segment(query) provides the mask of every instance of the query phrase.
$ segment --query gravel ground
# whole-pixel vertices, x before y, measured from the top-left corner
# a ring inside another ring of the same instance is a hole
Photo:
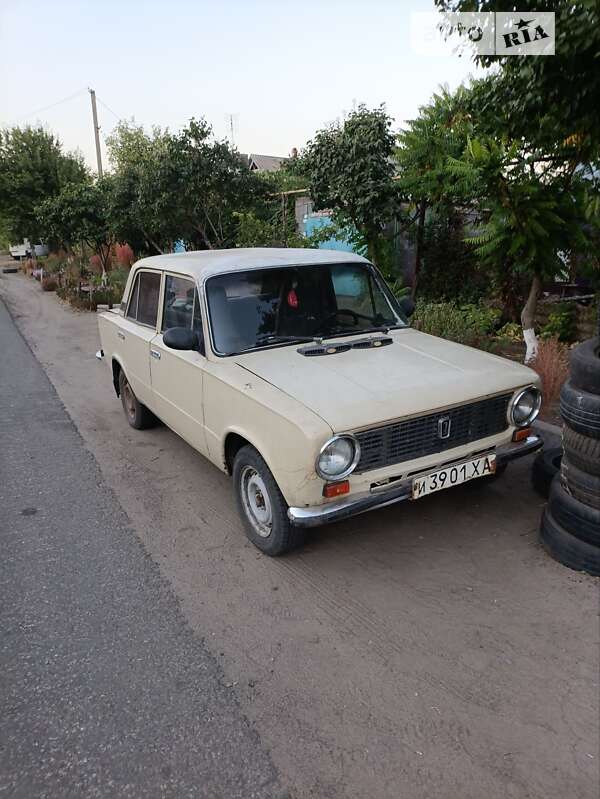
[[[315,531],[304,550],[279,560],[264,558],[245,539],[235,511],[229,480],[165,427],[140,432],[129,429],[111,385],[109,370],[93,358],[99,345],[95,315],[73,311],[20,275],[0,275],[0,292],[60,397],[100,470],[98,479],[112,488],[134,531],[164,579],[147,589],[148,608],[169,588],[176,596],[187,623],[220,666],[227,684],[268,749],[283,785],[295,798],[373,799],[589,799],[597,795],[599,754],[598,729],[598,581],[555,564],[539,546],[537,535],[542,502],[529,487],[530,458],[512,464],[502,479],[490,485],[474,483],[415,502],[387,508]],[[62,462],[61,443],[47,448],[52,461]]]

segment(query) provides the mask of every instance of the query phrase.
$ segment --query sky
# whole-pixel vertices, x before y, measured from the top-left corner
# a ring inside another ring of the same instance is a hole
[[[329,0],[293,2],[286,0],[119,0],[0,0],[0,127],[40,123],[58,135],[67,149],[79,149],[92,169],[96,165],[89,87],[96,89],[105,169],[107,160],[104,140],[120,118],[134,118],[139,124],[179,129],[191,116],[207,118],[218,138],[230,137],[230,118],[233,114],[233,139],[239,151],[286,156],[294,146],[301,149],[317,130],[342,117],[360,102],[370,107],[385,103],[397,129],[414,116],[442,83],[454,88],[477,71],[470,59],[452,54],[423,55],[415,41],[413,13],[434,11],[433,0]]]

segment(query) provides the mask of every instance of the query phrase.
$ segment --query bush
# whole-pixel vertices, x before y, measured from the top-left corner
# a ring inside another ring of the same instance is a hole
[[[125,243],[126,244],[116,244],[114,250],[115,258],[120,267],[127,269],[132,265],[135,259],[134,253],[129,244]]]
[[[522,327],[520,324],[513,322],[507,322],[501,329],[497,331],[496,336],[499,338],[505,339],[514,342],[523,342],[523,332]]]
[[[471,304],[459,305],[453,302],[435,303],[429,303],[418,301],[414,316],[414,327],[424,332],[437,336],[468,345],[481,345],[484,339],[492,333],[499,320],[500,313],[498,309]]]
[[[570,303],[559,303],[550,311],[546,325],[542,329],[540,336],[543,338],[552,338],[556,337],[560,342],[574,342],[577,332],[577,320],[575,303]]]
[[[561,343],[557,337],[540,340],[538,344],[538,353],[535,359],[529,365],[537,372],[541,379],[544,398],[544,404],[546,409],[550,408],[557,403],[561,387],[568,377],[569,371],[568,348],[565,344]]]
[[[80,310],[87,310],[96,311],[98,305],[107,305],[112,306],[120,302],[122,294],[109,287],[104,288],[100,287],[95,288],[90,291],[81,291],[77,288],[71,287],[58,287],[56,290],[58,296],[69,303],[73,307]]]

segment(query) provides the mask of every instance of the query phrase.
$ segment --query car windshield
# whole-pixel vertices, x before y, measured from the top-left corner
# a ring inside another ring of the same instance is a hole
[[[407,324],[392,294],[370,266],[361,263],[339,264],[259,269],[214,276],[207,281],[207,299],[214,347],[218,354],[229,355],[261,347],[281,345],[318,338],[364,333],[392,327],[403,327]]]

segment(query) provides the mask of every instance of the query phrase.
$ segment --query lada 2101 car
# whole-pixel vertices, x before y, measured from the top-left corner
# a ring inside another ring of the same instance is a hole
[[[434,492],[474,479],[498,475],[509,461],[540,448],[542,440],[529,429],[542,404],[538,376],[523,365],[417,331],[408,325],[409,302],[398,303],[374,266],[360,256],[343,252],[306,249],[234,249],[163,255],[139,260],[131,269],[120,309],[98,314],[102,350],[97,354],[108,362],[117,395],[121,397],[127,420],[135,429],[149,426],[157,417],[233,479],[238,508],[249,539],[266,554],[279,555],[301,544],[307,528],[404,500],[419,500]]]

